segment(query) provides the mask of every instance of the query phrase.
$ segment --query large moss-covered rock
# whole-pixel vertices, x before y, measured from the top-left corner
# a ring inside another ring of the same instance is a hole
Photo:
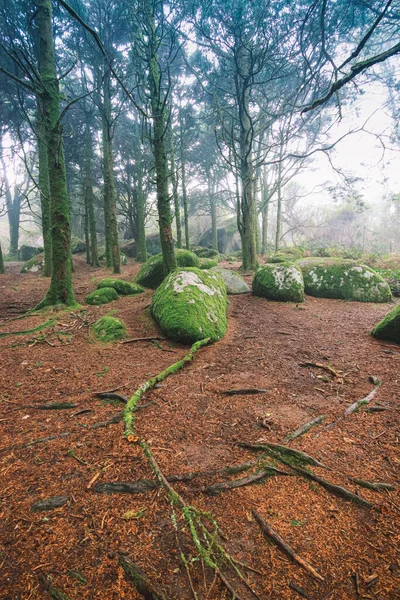
[[[237,273],[229,269],[224,269],[218,266],[212,267],[212,271],[216,272],[220,274],[226,286],[227,292],[230,295],[234,295],[238,294],[249,293],[250,289],[242,277]]]
[[[118,294],[123,295],[132,295],[145,292],[144,288],[137,284],[117,279],[105,278],[100,281],[97,285],[97,289],[110,288],[114,288]]]
[[[373,337],[380,339],[394,342],[400,345],[400,304],[399,304],[385,316],[385,318],[377,324],[371,333]]]
[[[110,287],[104,287],[106,288],[97,289],[91,293],[86,297],[86,304],[93,305],[100,305],[105,304],[118,299],[119,295],[115,289]]]
[[[232,253],[241,249],[241,238],[237,226],[237,222],[236,218],[231,218],[221,224],[217,231],[218,251],[222,254]],[[212,229],[210,228],[200,237],[198,244],[203,247],[208,248],[212,245]]]
[[[26,245],[21,245],[18,251],[17,255],[17,259],[26,262],[28,261],[37,255],[43,252],[43,247],[38,247]]]
[[[40,254],[35,256],[23,264],[23,265],[20,272],[23,273],[29,273],[27,272],[37,273],[41,274],[43,272],[44,264],[44,254]]]
[[[162,254],[157,254],[143,264],[136,278],[136,283],[142,286],[155,289],[161,284],[165,277],[164,267]],[[199,258],[193,253],[187,250],[176,249],[175,251],[176,259],[178,267],[195,267],[199,268],[200,266]]]
[[[267,258],[266,263],[272,263],[270,264],[280,263],[293,262],[297,259],[295,257],[279,252],[276,253],[272,255],[271,255]]]
[[[218,251],[212,248],[209,248],[199,246],[192,248],[192,250],[199,258],[211,258],[219,255]]]
[[[259,268],[256,272],[253,280],[252,287],[254,294],[271,300],[287,302],[302,302],[304,299],[304,283],[301,270],[293,263],[286,262],[274,264],[266,264]]]
[[[109,316],[104,316],[96,321],[93,325],[92,330],[95,337],[99,340],[103,342],[107,342],[116,341],[123,338],[126,334],[126,328],[123,322],[116,318]]]
[[[86,252],[86,243],[82,240],[77,237],[73,236],[72,235],[71,242],[71,253],[74,254]]]
[[[210,269],[218,265],[217,261],[213,259],[209,258],[200,258],[200,268],[203,269]]]
[[[166,337],[179,342],[190,344],[208,337],[214,342],[225,335],[227,326],[226,313],[227,306],[226,287],[220,275],[217,273],[196,268],[178,269],[170,274],[162,283],[153,295],[152,306],[152,314]]]
[[[372,269],[355,261],[338,258],[308,258],[295,262],[301,269],[303,274],[306,293],[311,296],[369,302],[389,302],[392,298],[391,291],[386,281]]]

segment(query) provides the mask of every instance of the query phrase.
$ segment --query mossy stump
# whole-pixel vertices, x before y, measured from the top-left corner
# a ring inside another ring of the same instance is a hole
[[[385,316],[383,320],[378,323],[372,331],[371,334],[375,338],[400,344],[400,304],[399,304]]]
[[[117,341],[125,337],[126,333],[126,328],[123,322],[116,318],[109,316],[104,316],[96,321],[93,325],[92,331],[96,339],[102,342],[110,342]]]
[[[153,296],[152,305],[152,314],[166,337],[172,340],[187,344],[191,344],[208,337],[213,341],[217,341],[225,335],[227,326],[226,312],[227,308],[226,287],[219,273],[191,268],[177,270],[170,274],[159,287]]]
[[[273,264],[266,264],[257,270],[254,277],[252,285],[254,295],[266,298],[270,300],[286,302],[302,302],[304,299],[304,283],[302,274],[300,268],[293,263],[287,262]]]
[[[137,276],[135,282],[144,287],[155,289],[160,285],[166,276],[164,268],[163,258],[162,254],[157,254],[144,263]],[[175,250],[175,254],[178,267],[195,267],[199,268],[200,266],[199,258],[193,253],[187,250],[181,250]]]
[[[133,295],[141,293],[145,291],[143,287],[137,284],[117,279],[105,278],[100,281],[97,285],[97,289],[112,288],[116,290],[119,295]]]
[[[388,283],[374,270],[353,260],[337,258],[308,258],[295,262],[301,269],[303,274],[306,293],[312,296],[318,297],[380,303],[392,301],[392,295]]]
[[[86,299],[86,304],[93,305],[100,305],[108,303],[118,299],[119,295],[115,289],[110,287],[106,287],[99,289],[97,289],[88,295]]]

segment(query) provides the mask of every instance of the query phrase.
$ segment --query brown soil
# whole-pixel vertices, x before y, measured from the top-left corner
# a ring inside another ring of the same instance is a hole
[[[391,306],[308,298],[304,305],[274,303],[248,295],[230,297],[228,334],[222,341],[200,350],[192,363],[147,394],[142,403],[153,402],[138,413],[136,431],[149,444],[165,475],[218,468],[251,460],[255,454],[238,446],[238,442],[281,442],[288,433],[315,417],[325,413],[326,421],[287,445],[303,450],[334,470],[311,467],[314,472],[374,503],[372,509],[363,508],[331,494],[322,487],[299,476],[269,478],[263,483],[231,490],[212,498],[200,490],[208,484],[244,476],[205,477],[173,485],[187,503],[213,514],[224,535],[223,544],[235,559],[253,568],[239,567],[259,598],[285,600],[302,598],[288,583],[301,587],[313,600],[370,598],[393,600],[400,597],[399,526],[399,451],[400,348],[371,339],[369,331]],[[30,600],[52,597],[43,582],[44,577],[72,599],[141,599],[117,562],[120,552],[130,555],[169,599],[186,600],[193,597],[177,543],[167,496],[161,489],[137,495],[97,493],[95,485],[106,482],[126,482],[155,478],[140,448],[124,440],[122,422],[99,428],[90,426],[107,420],[121,410],[121,404],[98,399],[93,392],[118,388],[118,393],[130,396],[141,383],[181,358],[188,349],[168,342],[100,345],[91,339],[89,324],[111,310],[126,323],[130,338],[159,335],[149,315],[150,290],[141,296],[121,298],[112,304],[55,314],[57,324],[40,332],[0,339],[0,475],[0,537],[1,599]],[[7,321],[36,304],[43,296],[49,281],[32,274],[18,275],[18,265],[8,266],[9,272],[0,278],[0,333],[35,328],[50,317],[42,315]],[[181,515],[177,514],[180,544],[190,564],[190,572],[199,600],[232,598],[218,578],[213,584],[214,572],[200,561]],[[321,584],[263,537],[251,511],[255,508],[292,548],[325,578]],[[83,304],[86,294],[95,288],[95,280],[108,275],[105,269],[90,270],[78,257],[74,279],[77,300]],[[384,412],[369,412],[366,407],[340,420],[346,407],[372,390],[371,375],[383,382],[370,406],[384,405]],[[395,491],[376,492],[355,485],[345,475],[395,484]],[[31,505],[38,500],[63,495],[69,502],[54,510],[34,513]],[[241,599],[256,598],[228,567],[224,574]],[[222,393],[230,388],[266,388],[265,394],[228,396]],[[77,404],[77,408],[62,410],[38,410],[39,405],[61,401]],[[124,268],[122,277],[129,281],[139,268],[132,262]],[[339,375],[311,366],[300,366],[305,362],[329,364]],[[23,447],[36,439],[56,435],[55,439]],[[128,521],[125,517],[128,510],[136,514]],[[76,571],[86,578],[78,582]],[[323,429],[336,420],[336,426]]]

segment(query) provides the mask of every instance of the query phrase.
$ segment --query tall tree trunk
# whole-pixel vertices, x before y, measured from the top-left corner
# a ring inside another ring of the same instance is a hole
[[[182,231],[180,209],[180,205],[178,193],[178,181],[176,172],[175,167],[175,155],[173,137],[172,127],[172,123],[170,123],[169,130],[169,143],[170,157],[171,177],[173,196],[175,214],[175,218],[177,237],[177,246],[179,249],[182,248]]]
[[[5,269],[3,256],[1,244],[0,242],[0,274],[5,274]]]
[[[240,133],[239,137],[240,157],[240,175],[242,186],[241,207],[242,229],[241,233],[244,270],[253,270],[257,268],[256,230],[257,223],[256,214],[254,170],[252,158],[253,136],[253,129],[249,111],[250,91],[250,57],[247,49],[240,41],[236,56],[237,60],[238,70],[235,82],[239,113],[239,121]]]
[[[51,277],[52,251],[51,252],[52,244],[50,205],[50,188],[49,175],[48,154],[46,136],[46,127],[43,118],[43,110],[40,103],[40,98],[37,97],[38,116],[37,121],[37,135],[38,155],[39,173],[38,180],[40,192],[40,199],[43,241],[44,243],[44,261],[43,276],[47,277]]]
[[[86,249],[86,262],[89,266],[91,263],[90,239],[89,228],[89,214],[88,207],[86,201],[85,194],[83,194],[85,202],[84,206],[85,210],[84,219],[84,233]]]
[[[211,174],[210,169],[207,169],[206,173],[207,175],[207,182],[209,202],[211,219],[211,231],[212,235],[211,238],[211,242],[212,248],[218,251],[218,242],[217,219],[217,215],[215,197],[215,189],[214,191],[215,182]]]
[[[161,246],[165,273],[169,273],[177,268],[171,222],[172,223],[168,186],[168,165],[165,141],[166,125],[165,121],[166,107],[163,101],[163,93],[161,87],[161,76],[158,59],[158,40],[154,12],[155,5],[152,0],[145,0],[145,15],[149,38],[148,43],[149,56],[148,54],[148,82],[150,95],[151,115],[153,123],[152,139],[152,149],[155,161],[158,217]]]
[[[281,184],[282,172],[282,164],[281,159],[278,164],[278,171],[277,194],[277,208],[275,244],[275,249],[276,253],[279,250],[282,232],[282,188]]]
[[[141,143],[139,139],[137,147],[137,178],[138,184],[136,204],[137,206],[136,214],[137,218],[137,226],[136,228],[137,232],[136,241],[137,249],[136,260],[139,262],[145,262],[147,259],[146,234],[145,227],[145,197],[143,191],[143,172],[142,159],[143,161]]]
[[[51,238],[52,242],[51,280],[49,289],[45,297],[36,308],[41,308],[49,305],[64,304],[70,306],[76,305],[72,284],[71,260],[71,240],[69,206],[67,191],[65,167],[60,118],[60,102],[59,83],[56,71],[52,23],[52,0],[38,0],[37,9],[37,16],[39,39],[39,70],[43,88],[40,94],[43,113],[42,118],[45,125],[50,191]]]
[[[186,162],[184,141],[182,116],[181,118],[180,123],[180,147],[181,169],[181,177],[182,197],[184,216],[185,242],[185,249],[190,250],[189,224],[188,209],[187,195],[186,182]]]
[[[107,70],[104,75],[103,86],[103,109],[102,113],[103,155],[104,198],[105,233],[106,249],[106,265],[113,268],[113,272],[117,274],[120,273],[120,256],[116,210],[116,203],[115,186],[113,153],[112,142],[112,118],[111,95],[111,83],[110,72]]]
[[[261,200],[262,229],[261,252],[263,256],[267,253],[268,233],[268,228],[269,206],[268,188],[267,171],[264,165],[262,179],[261,183],[262,195]]]
[[[5,197],[9,229],[9,235],[10,241],[8,254],[12,257],[17,258],[19,242],[20,210],[21,208],[21,195],[14,186],[14,194],[12,194],[7,174],[7,169],[2,150],[2,139],[0,136],[0,160],[3,172],[4,188]]]
[[[90,264],[94,267],[98,267],[99,263],[97,241],[97,231],[94,207],[93,178],[92,166],[93,160],[93,145],[92,136],[89,123],[86,121],[85,132],[85,163],[84,186],[84,194],[86,211],[86,215],[88,222],[88,236],[90,240]]]

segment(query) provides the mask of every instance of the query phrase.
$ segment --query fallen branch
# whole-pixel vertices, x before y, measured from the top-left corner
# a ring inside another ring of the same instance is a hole
[[[305,363],[300,363],[300,365],[298,366],[305,367],[313,367],[325,370],[329,372],[336,377],[340,377],[340,376],[337,371],[336,371],[331,367],[322,363],[304,362]]]
[[[268,389],[248,388],[246,389],[235,389],[227,390],[222,392],[223,394],[228,396],[239,395],[248,395],[259,394],[268,392]]]
[[[311,600],[311,598],[303,589],[293,582],[290,581],[289,584],[289,588],[293,590],[299,594],[301,596],[307,600]]]
[[[156,384],[164,380],[165,378],[183,368],[186,363],[192,361],[195,354],[201,347],[209,343],[210,338],[206,338],[193,344],[190,350],[182,359],[168,367],[163,371],[154,377],[148,380],[141,385],[132,396],[127,403],[124,411],[125,435],[129,441],[137,441],[137,439],[134,435],[134,411],[139,401],[146,392],[154,388]]]
[[[323,422],[327,415],[321,415],[302,425],[298,429],[293,432],[289,434],[284,438],[283,442],[291,441],[303,435],[315,426]]]
[[[286,554],[307,571],[317,580],[323,582],[324,578],[307,562],[298,555],[270,526],[254,508],[252,511],[254,516],[258,523],[265,537],[268,537],[274,540],[281,550],[283,550]]]
[[[369,404],[369,403],[375,396],[377,392],[381,385],[381,383],[377,383],[379,384],[365,397],[358,400],[352,404],[344,411],[343,416],[346,416],[356,411],[360,408],[360,406]]]
[[[152,336],[150,337],[145,337],[133,338],[121,341],[120,343],[123,344],[139,342],[146,341],[153,341],[155,340],[166,341],[166,338],[158,336]]]
[[[118,561],[120,565],[129,579],[134,585],[138,593],[146,599],[144,600],[172,600],[170,594],[166,595],[163,591],[153,585],[147,576],[137,564],[128,556],[120,554]]]

